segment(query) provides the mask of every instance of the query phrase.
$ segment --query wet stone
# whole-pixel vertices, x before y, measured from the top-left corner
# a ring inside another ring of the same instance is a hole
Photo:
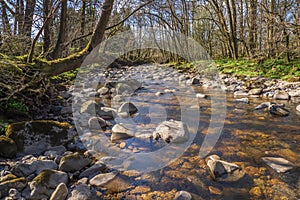
[[[293,168],[293,164],[289,161],[283,158],[279,157],[263,157],[262,160],[269,166],[277,172],[280,173],[284,173],[292,169]]]

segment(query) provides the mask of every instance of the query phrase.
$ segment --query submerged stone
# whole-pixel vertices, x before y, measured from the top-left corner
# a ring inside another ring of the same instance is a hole
[[[269,166],[277,172],[280,173],[284,173],[292,169],[293,168],[293,164],[289,161],[283,158],[279,157],[263,157],[262,160]]]

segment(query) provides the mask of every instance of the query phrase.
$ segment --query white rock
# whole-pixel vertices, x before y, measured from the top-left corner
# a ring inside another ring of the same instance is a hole
[[[196,96],[198,98],[206,98],[208,96],[205,94],[197,93]]]
[[[263,157],[262,159],[263,161],[277,172],[280,173],[284,173],[292,169],[293,168],[293,164],[289,161],[283,158],[279,157]]]
[[[153,133],[153,137],[156,139],[162,138],[163,140],[167,142],[180,143],[186,142],[189,138],[189,133],[186,124],[180,121],[171,120],[169,121],[165,121],[158,125],[158,126],[154,132]]]
[[[93,186],[97,186],[98,187],[102,186],[112,180],[116,175],[116,173],[112,172],[111,173],[99,174],[94,177],[90,180],[90,184]]]

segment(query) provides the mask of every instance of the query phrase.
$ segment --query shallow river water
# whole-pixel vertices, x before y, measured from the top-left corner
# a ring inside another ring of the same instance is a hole
[[[199,85],[190,86],[183,84],[178,84],[182,75],[175,70],[169,68],[163,69],[153,66],[141,66],[128,68],[113,75],[122,79],[133,78],[142,82],[143,86],[127,99],[138,107],[138,113],[128,119],[116,118],[114,123],[123,123],[134,129],[136,137],[115,143],[118,148],[123,143],[122,151],[130,151],[136,154],[146,155],[150,152],[155,152],[170,144],[159,141],[154,141],[148,138],[160,122],[171,119],[181,120],[192,124],[189,128],[191,140],[187,147],[178,145],[178,151],[184,151],[165,166],[149,172],[141,173],[130,171],[122,172],[112,183],[107,186],[107,191],[103,191],[101,198],[106,199],[130,199],[131,195],[144,199],[173,199],[176,192],[182,190],[187,191],[196,199],[299,199],[300,189],[300,117],[295,110],[296,104],[286,101],[276,101],[285,104],[286,108],[290,111],[290,115],[286,117],[280,117],[274,116],[263,110],[253,111],[256,106],[266,101],[274,101],[260,98],[249,98],[250,104],[236,102],[237,97],[230,93],[226,93],[224,98],[224,92],[216,93],[212,90]],[[206,156],[216,154],[223,160],[238,164],[245,172],[245,177],[236,181],[214,181],[211,177],[205,161]],[[261,158],[265,156],[272,156],[285,158],[294,164],[293,169],[285,173],[278,173],[263,162]],[[218,131],[221,130],[220,134],[210,152],[204,157],[199,157],[199,151],[207,135]],[[110,98],[98,98],[107,105],[111,105]],[[208,98],[197,98],[196,93],[206,94]],[[221,115],[217,119],[212,118],[212,111],[216,116]],[[152,161],[158,165],[161,160]],[[226,113],[224,120],[222,118],[222,113]],[[219,125],[224,123],[222,130]],[[216,128],[213,123],[217,124]]]

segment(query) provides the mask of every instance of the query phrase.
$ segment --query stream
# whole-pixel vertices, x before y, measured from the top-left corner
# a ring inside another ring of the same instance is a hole
[[[250,103],[237,102],[233,94],[212,89],[205,84],[198,84],[188,85],[179,83],[187,80],[175,69],[150,65],[143,65],[135,67],[130,67],[98,73],[90,73],[86,89],[98,81],[101,86],[108,81],[135,79],[142,83],[142,87],[129,96],[123,97],[138,107],[138,113],[128,118],[117,117],[109,122],[113,124],[123,123],[135,133],[135,137],[110,144],[117,153],[126,152],[132,157],[136,155],[135,159],[142,159],[143,165],[123,170],[117,178],[102,191],[101,199],[127,199],[134,195],[143,199],[172,199],[177,191],[187,191],[196,199],[298,199],[300,192],[300,144],[300,116],[296,111],[297,104],[284,100],[269,100],[265,98],[248,97]],[[190,137],[185,145],[177,144],[173,145],[165,142],[149,139],[158,124],[169,119],[180,120],[188,124]],[[237,181],[216,181],[212,179],[206,165],[206,157],[215,154],[223,160],[237,164],[245,171],[245,176]],[[282,157],[294,164],[293,169],[285,173],[278,173],[263,162],[261,158],[266,156]],[[272,101],[285,104],[285,108],[291,112],[286,118],[275,116],[264,110],[253,110],[256,106],[267,101]],[[207,135],[216,134],[215,143],[211,142],[212,148],[206,149],[204,156],[199,156],[199,152]],[[112,100],[113,96],[103,95],[95,98],[97,102],[101,102],[110,107],[118,107]],[[173,157],[163,156],[174,150],[179,153]],[[111,133],[111,127],[104,131],[108,138]],[[206,98],[197,98],[195,94],[206,94]],[[96,90],[84,91],[85,96]],[[83,99],[95,99],[91,95]],[[172,148],[164,150],[169,144]],[[136,169],[145,173],[137,172],[131,169]],[[153,158],[146,157],[153,154]],[[165,164],[160,163],[167,159]],[[102,134],[101,130],[96,134]]]

